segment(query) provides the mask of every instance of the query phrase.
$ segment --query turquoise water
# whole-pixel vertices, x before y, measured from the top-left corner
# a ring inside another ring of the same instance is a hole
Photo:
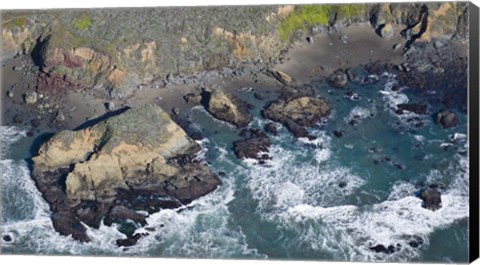
[[[140,240],[136,246],[124,249],[115,247],[115,240],[124,236],[113,228],[104,226],[97,230],[89,229],[90,243],[82,244],[55,233],[49,219],[48,205],[43,201],[30,178],[24,154],[29,148],[21,128],[2,126],[2,146],[11,146],[2,156],[2,234],[12,235],[14,242],[2,244],[2,251],[6,253],[70,254],[79,255],[116,255],[267,259],[385,261],[409,261],[466,262],[468,252],[468,160],[466,154],[466,116],[462,114],[458,127],[446,130],[433,123],[432,117],[409,114],[399,118],[391,109],[394,104],[420,101],[419,96],[412,90],[391,91],[390,87],[396,81],[394,76],[385,74],[379,77],[379,82],[366,85],[349,84],[347,89],[360,95],[361,100],[353,101],[344,96],[345,90],[335,90],[322,83],[313,84],[318,95],[327,98],[335,108],[331,117],[310,132],[318,137],[316,140],[296,139],[283,127],[279,125],[279,135],[271,137],[272,145],[269,152],[272,159],[263,166],[252,160],[239,161],[233,154],[233,141],[239,139],[238,130],[213,118],[201,108],[194,108],[191,120],[206,138],[199,143],[204,147],[201,153],[214,171],[227,173],[222,177],[223,185],[213,193],[197,200],[183,210],[164,210],[149,217],[147,222],[157,230]],[[443,207],[435,212],[423,209],[420,200],[413,195],[423,184],[440,183],[444,185],[442,197]],[[253,127],[262,128],[268,121],[262,119],[259,112],[264,103],[279,96],[271,92],[263,102],[253,98],[253,92],[239,92],[241,98],[255,105]],[[368,248],[378,244],[397,246],[393,254],[375,253]],[[431,98],[422,95],[422,101],[432,102],[429,106],[431,114],[439,110],[433,94]],[[424,243],[419,247],[413,247],[408,244],[414,238],[421,238]],[[333,137],[333,130],[344,130],[344,136],[340,138]],[[354,127],[347,123],[355,115],[360,123]],[[426,126],[415,128],[414,123],[422,121]]]

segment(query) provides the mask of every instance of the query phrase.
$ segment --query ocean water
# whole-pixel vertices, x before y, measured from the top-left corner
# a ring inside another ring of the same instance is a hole
[[[466,135],[467,129],[467,116],[460,113],[459,125],[450,129],[443,129],[433,122],[432,117],[412,114],[397,116],[394,112],[394,106],[400,103],[421,101],[414,89],[391,90],[396,77],[386,73],[375,78],[378,82],[359,85],[349,83],[346,90],[334,90],[322,83],[313,84],[318,95],[327,98],[335,108],[330,118],[311,130],[316,140],[296,139],[283,127],[279,125],[279,134],[271,137],[272,145],[269,152],[272,159],[262,166],[253,160],[238,160],[233,153],[233,141],[239,139],[239,131],[227,124],[216,120],[198,106],[193,110],[191,120],[206,138],[199,142],[203,148],[202,154],[214,171],[227,173],[222,179],[223,185],[212,193],[178,209],[161,211],[150,216],[146,221],[156,229],[131,248],[115,247],[115,240],[126,237],[112,227],[102,226],[98,229],[87,229],[92,242],[80,243],[55,232],[49,218],[50,210],[31,180],[27,161],[30,151],[29,144],[24,141],[27,128],[1,126],[2,158],[1,162],[2,214],[1,235],[11,235],[13,242],[1,242],[2,253],[55,254],[118,256],[143,256],[313,260],[466,262],[468,254],[469,178]],[[443,184],[442,208],[434,212],[421,207],[421,200],[414,195],[422,186],[434,183]],[[248,89],[242,89],[239,96],[256,106],[251,126],[261,128],[268,122],[260,117],[260,109],[269,100],[278,96],[272,93],[263,101],[256,100]],[[441,109],[436,100],[436,95],[423,95],[421,100],[428,103],[432,114]],[[378,244],[396,247],[393,254],[377,253],[368,248]],[[358,101],[345,97],[345,91],[352,91],[360,95]],[[338,138],[332,135],[334,130],[344,130],[344,137]],[[355,127],[348,124],[353,117],[359,122]],[[419,122],[426,124],[420,128],[413,126]],[[417,247],[412,241],[423,243]]]

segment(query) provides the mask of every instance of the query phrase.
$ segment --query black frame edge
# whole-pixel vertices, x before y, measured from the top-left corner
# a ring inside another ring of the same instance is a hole
[[[479,258],[479,188],[479,106],[479,21],[479,8],[471,2],[469,4],[469,76],[469,157],[470,183],[470,202],[469,225],[469,239],[470,243],[469,250],[469,261],[472,262]]]

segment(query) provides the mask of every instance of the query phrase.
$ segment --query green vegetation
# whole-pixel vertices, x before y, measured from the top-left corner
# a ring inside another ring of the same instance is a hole
[[[18,17],[20,18],[13,19],[5,23],[4,27],[7,28],[11,28],[18,27],[22,28],[26,26],[27,22],[26,18],[24,17]]]
[[[80,30],[84,30],[89,27],[92,23],[92,19],[90,16],[86,15],[82,15],[81,17],[76,20],[75,19],[74,25],[76,29]]]
[[[301,6],[297,6],[294,11],[285,18],[281,23],[278,30],[279,34],[282,41],[288,41],[291,35],[295,32],[302,30],[306,30],[310,27],[317,25],[326,25],[329,21],[330,16],[332,13],[332,5],[303,5]]]
[[[353,18],[358,17],[364,14],[366,10],[366,5],[364,4],[338,4],[340,5],[336,5],[334,9],[337,13],[337,17],[342,18],[352,19]]]
[[[328,24],[331,17],[336,14],[337,19],[340,18],[351,19],[359,17],[365,13],[367,9],[365,4],[339,4],[337,5],[307,5],[297,6],[293,12],[282,21],[278,29],[279,35],[282,41],[288,41],[293,33],[302,30],[307,30],[312,27],[318,25],[322,26]]]

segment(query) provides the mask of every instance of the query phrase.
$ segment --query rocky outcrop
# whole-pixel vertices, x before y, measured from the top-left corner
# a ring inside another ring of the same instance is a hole
[[[456,126],[458,122],[458,118],[456,114],[453,112],[449,110],[445,110],[438,113],[437,112],[436,118],[436,122],[442,126],[444,128],[449,128],[454,127]]]
[[[205,107],[208,112],[218,119],[232,124],[238,127],[245,127],[252,121],[253,117],[248,110],[248,106],[243,102],[235,98],[228,96],[224,93],[218,90],[211,91],[213,92],[205,91],[202,94],[202,103]]]
[[[32,176],[44,198],[50,205],[53,212],[52,219],[55,228],[61,235],[71,235],[75,239],[82,241],[89,240],[82,222],[94,228],[98,228],[102,219],[108,224],[122,220],[129,219],[145,225],[145,217],[135,211],[142,210],[150,213],[161,208],[173,208],[189,202],[214,190],[220,183],[220,179],[195,157],[200,149],[199,145],[187,136],[185,132],[157,105],[145,105],[130,109],[90,127],[76,131],[63,131],[55,135],[39,148],[38,155],[33,158],[34,168]]]
[[[264,132],[259,129],[245,129],[241,134],[246,139],[235,141],[234,144],[234,150],[237,157],[241,159],[248,158],[256,159],[260,161],[263,161],[270,158],[267,153],[269,148],[271,144],[269,138]]]
[[[442,206],[441,194],[439,190],[437,185],[431,185],[420,193],[420,197],[423,201],[423,202],[422,206],[427,209],[434,211],[435,211],[441,208]]]
[[[282,100],[269,103],[262,111],[262,115],[266,118],[283,124],[297,137],[303,137],[314,138],[313,136],[309,135],[305,127],[313,127],[322,119],[328,117],[331,111],[331,106],[324,98],[308,97],[304,96],[287,100],[285,101]]]
[[[292,85],[294,83],[294,79],[289,75],[284,72],[280,71],[270,71],[269,74],[283,84],[283,85],[288,86]]]
[[[347,85],[348,81],[348,76],[343,71],[339,70],[336,71],[336,72],[331,75],[330,76],[328,79],[328,84],[333,87],[336,88],[343,88]]]
[[[397,114],[403,114],[404,112],[405,111],[412,112],[419,115],[425,115],[427,112],[427,105],[422,103],[405,103],[403,104],[398,104],[397,107]]]

